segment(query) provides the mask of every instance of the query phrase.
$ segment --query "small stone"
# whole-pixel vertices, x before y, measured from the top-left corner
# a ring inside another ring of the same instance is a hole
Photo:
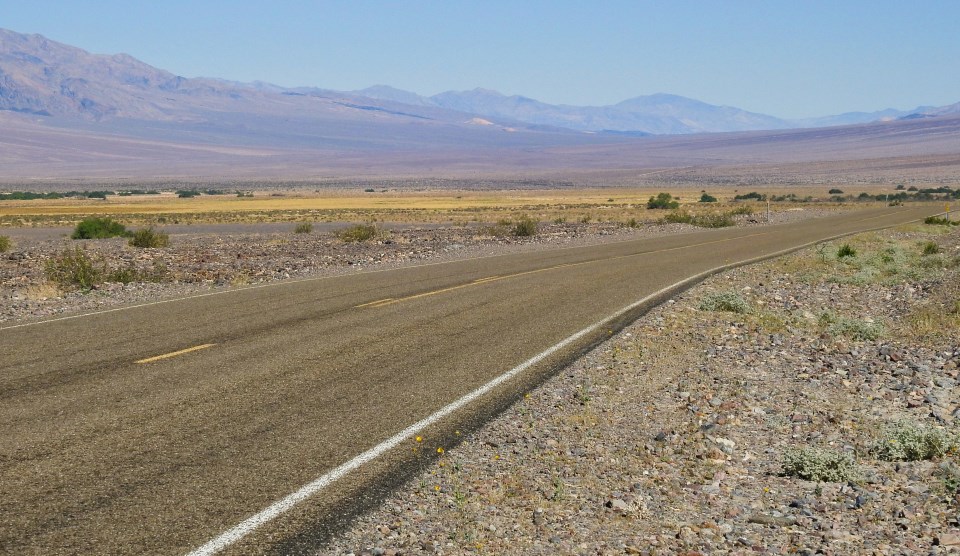
[[[935,545],[942,546],[960,546],[960,534],[956,533],[944,533],[937,536],[935,540]]]

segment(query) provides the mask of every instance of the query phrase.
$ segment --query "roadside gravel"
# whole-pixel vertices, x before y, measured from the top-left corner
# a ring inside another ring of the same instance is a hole
[[[320,554],[459,554],[940,554],[960,551],[960,470],[955,442],[960,422],[960,232],[927,226],[913,226],[861,236],[717,275],[658,307],[524,397],[510,409],[429,464],[422,474],[401,487],[377,510],[362,516]],[[843,480],[785,473],[785,454],[810,447],[854,463]],[[945,453],[908,462],[890,455],[907,440],[890,432],[898,424],[944,440]],[[850,243],[857,255],[837,258],[840,243]],[[941,252],[921,256],[926,242],[933,242]]]

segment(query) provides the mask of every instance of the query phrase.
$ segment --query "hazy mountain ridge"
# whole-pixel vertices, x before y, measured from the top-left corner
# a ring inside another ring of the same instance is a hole
[[[0,109],[41,116],[98,121],[116,118],[134,120],[178,122],[215,122],[230,114],[250,114],[254,120],[263,115],[316,123],[332,121],[353,124],[358,122],[404,124],[413,121],[476,127],[477,118],[488,121],[502,131],[559,132],[563,129],[584,132],[609,132],[625,136],[766,130],[842,125],[957,113],[958,106],[936,108],[921,107],[911,111],[887,110],[869,113],[859,112],[801,120],[786,120],[733,107],[713,105],[677,95],[659,94],[635,97],[609,106],[552,105],[535,99],[479,88],[468,91],[449,91],[428,97],[380,84],[358,91],[346,92],[310,87],[287,88],[263,82],[243,83],[211,78],[185,78],[142,62],[126,54],[98,55],[36,35],[27,35],[0,29]]]

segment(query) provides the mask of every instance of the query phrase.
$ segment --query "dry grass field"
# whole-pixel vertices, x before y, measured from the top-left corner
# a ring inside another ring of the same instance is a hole
[[[155,195],[109,196],[105,199],[68,198],[48,200],[0,201],[0,226],[54,226],[71,225],[88,216],[108,216],[130,224],[278,222],[347,222],[380,221],[402,223],[451,223],[494,222],[526,215],[544,222],[563,221],[647,221],[661,218],[664,211],[646,210],[647,199],[661,192],[670,192],[680,203],[682,209],[695,213],[728,211],[748,207],[755,211],[765,211],[766,203],[732,200],[735,196],[755,191],[773,198],[791,195],[809,202],[775,202],[772,208],[781,209],[813,203],[820,207],[839,205],[830,199],[829,186],[801,186],[763,185],[755,187],[716,187],[704,189],[697,184],[646,187],[578,187],[549,189],[417,190],[408,186],[396,187],[275,191],[255,191],[252,197],[229,194],[178,198],[173,191]],[[894,186],[856,186],[843,190],[848,196],[866,192],[874,195],[895,192]],[[698,203],[703,191],[719,199],[717,203]]]

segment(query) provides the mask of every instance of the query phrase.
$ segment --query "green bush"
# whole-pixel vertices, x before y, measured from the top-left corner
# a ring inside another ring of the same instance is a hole
[[[176,193],[179,198],[192,198],[200,195],[200,192],[195,190],[178,190]]]
[[[928,241],[923,245],[922,250],[922,255],[926,256],[933,255],[940,253],[940,247],[936,243],[932,241]]]
[[[750,312],[750,304],[741,296],[735,292],[720,292],[709,294],[702,299],[699,305],[699,310],[719,312],[731,312],[741,314],[745,314]]]
[[[0,253],[9,251],[12,247],[12,242],[9,237],[5,236],[0,236]]]
[[[377,226],[373,224],[358,224],[335,232],[335,236],[346,242],[363,242],[379,237],[381,233]]]
[[[838,249],[837,256],[838,259],[849,257],[855,257],[857,253],[855,248],[848,244],[844,244]]]
[[[749,193],[735,196],[733,200],[754,200],[761,201],[766,200],[766,196],[758,193],[759,192],[751,192]]]
[[[828,190],[828,194],[833,195],[841,195],[844,193],[841,189],[835,188]]]
[[[539,222],[527,216],[520,217],[511,230],[511,235],[518,237],[528,237],[535,236],[538,230]]]
[[[169,246],[169,235],[165,233],[156,231],[151,227],[135,231],[129,241],[129,245],[140,248],[163,248]]]
[[[305,222],[303,223],[298,223],[295,227],[294,232],[298,234],[310,234],[313,230],[313,224]]]
[[[47,279],[57,284],[64,289],[78,288],[88,290],[102,281],[105,274],[105,266],[102,260],[94,260],[79,246],[72,249],[66,249],[57,255],[48,260],[45,266],[45,272]]]
[[[706,193],[703,193],[699,201],[701,203],[713,203],[718,201],[718,199],[717,198]]]
[[[951,434],[944,430],[906,421],[900,421],[884,428],[880,438],[871,449],[871,453],[879,459],[887,461],[913,461],[928,460],[940,457],[952,450],[958,449],[958,439],[955,434]]]
[[[102,239],[114,237],[125,237],[130,234],[123,225],[109,218],[100,218],[94,217],[82,220],[76,227],[71,236],[72,239]]]
[[[856,481],[859,476],[854,460],[850,455],[833,451],[813,448],[800,448],[798,449],[789,449],[784,453],[782,463],[785,475],[794,476],[807,481],[826,482],[841,482]]]
[[[662,192],[655,197],[650,197],[647,204],[647,209],[675,209],[679,207],[679,203],[673,200],[672,194]]]

